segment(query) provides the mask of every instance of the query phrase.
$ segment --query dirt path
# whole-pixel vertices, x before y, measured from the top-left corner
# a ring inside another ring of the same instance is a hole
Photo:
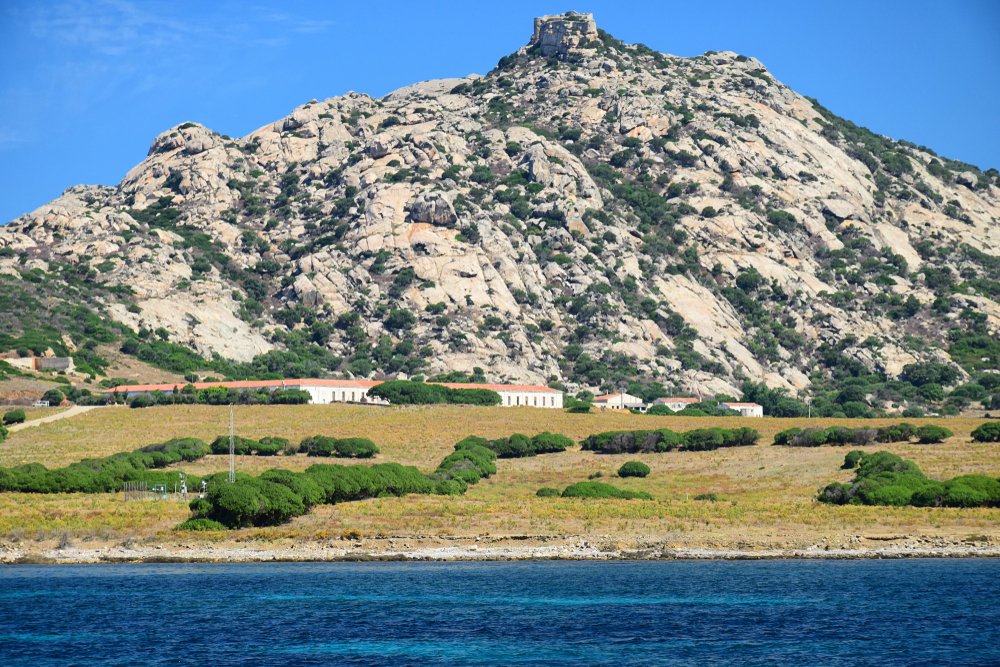
[[[26,428],[67,418],[82,414],[91,410],[99,406],[73,406],[66,410],[55,414],[40,418],[9,426],[8,430],[13,433]]]

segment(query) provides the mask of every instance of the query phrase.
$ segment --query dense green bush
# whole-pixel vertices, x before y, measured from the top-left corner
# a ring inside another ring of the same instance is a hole
[[[834,426],[827,428],[787,429],[775,435],[773,445],[800,447],[815,447],[825,445],[837,446],[846,445],[866,445],[876,442],[886,443],[909,442],[918,430],[912,424],[904,423],[876,428],[851,428],[840,426]]]
[[[861,450],[853,450],[846,455],[841,469],[853,469],[857,467],[860,461],[865,456],[865,452]]]
[[[443,480],[456,480],[468,484],[475,484],[482,478],[487,478],[496,473],[496,469],[494,461],[497,455],[493,450],[485,446],[486,439],[472,436],[464,439],[455,445],[455,451],[443,459],[437,468],[436,476]]]
[[[177,530],[202,531],[227,530],[227,526],[215,520],[204,518],[192,518],[183,522],[177,526]]]
[[[138,394],[127,400],[129,408],[145,408],[159,405],[194,404],[221,405],[235,404],[244,405],[288,404],[308,404],[312,397],[306,390],[290,389],[279,389],[272,391],[266,389],[244,390],[237,390],[224,387],[210,387],[198,390],[191,385],[178,386],[170,393],[157,391],[146,394]],[[97,397],[107,402],[123,401],[124,399],[113,394]]]
[[[274,525],[283,523],[296,516],[306,513],[307,509],[303,500],[286,485],[262,479],[240,475],[234,483],[219,483],[209,484],[205,498],[192,501],[191,510],[199,513],[194,518],[206,518],[232,528]]]
[[[53,388],[48,390],[42,395],[41,400],[49,403],[49,405],[54,407],[61,405],[65,398],[65,394],[59,389]]]
[[[743,427],[734,429],[711,428],[697,429],[681,434],[668,429],[625,431],[614,431],[590,435],[580,442],[584,450],[607,454],[664,452],[676,450],[695,451],[706,451],[722,447],[747,446],[755,444],[759,438],[759,433],[753,429]]]
[[[542,487],[537,490],[536,496],[541,497],[559,497],[561,494],[559,490],[555,488],[549,487]]]
[[[363,438],[336,438],[318,435],[302,439],[298,451],[305,452],[308,456],[317,457],[356,458],[373,458],[379,451],[378,447],[370,440]]]
[[[272,456],[279,454],[288,446],[288,440],[283,438],[267,437],[260,440],[255,440],[234,435],[234,453],[238,455],[249,455]],[[210,448],[212,454],[229,454],[229,435],[221,435],[211,442]]]
[[[323,502],[325,493],[318,483],[310,476],[302,473],[281,469],[271,469],[261,474],[260,479],[286,486],[299,497],[307,508]]]
[[[961,507],[1000,506],[1000,480],[980,475],[966,475],[943,482],[928,479],[914,463],[887,452],[861,455],[854,480],[848,484],[832,483],[821,491],[818,499],[822,502],[838,504],[942,506]]]
[[[253,449],[258,443],[257,441],[239,436],[233,436],[233,447],[235,455],[248,455],[252,453]],[[210,450],[212,454],[220,455],[229,453],[229,441],[230,439],[228,435],[220,435],[215,438],[210,445]]]
[[[178,479],[178,473],[152,472],[182,461],[190,462],[205,456],[210,449],[203,441],[192,438],[178,438],[167,442],[148,445],[131,452],[124,452],[101,458],[87,459],[62,468],[50,470],[39,464],[29,464],[8,468],[0,468],[0,491],[12,491],[32,493],[67,493],[71,492],[94,493],[121,491],[124,481],[145,481],[151,484],[174,484]],[[191,488],[198,480],[189,475],[188,482]]]
[[[639,461],[628,461],[621,466],[618,471],[618,477],[639,477],[643,478],[649,475],[651,471],[649,466]]]
[[[977,442],[1000,442],[1000,422],[988,422],[982,424],[972,431],[971,435],[973,440]]]
[[[778,432],[774,437],[773,444],[775,445],[782,446],[789,445],[791,440],[802,432],[802,428],[791,428]]]
[[[395,463],[384,463],[371,466],[356,465],[351,467],[334,464],[314,464],[304,471],[313,478],[323,490],[325,503],[330,504],[383,496],[401,496],[410,493],[430,494],[435,492],[436,486],[435,482],[412,466],[405,466]]]
[[[0,443],[4,442],[9,434],[9,430],[2,425],[0,425]]]
[[[915,432],[919,444],[934,444],[943,442],[944,440],[953,436],[953,432],[946,428],[935,425],[926,425],[917,428]]]
[[[912,424],[904,422],[894,425],[879,427],[876,432],[875,441],[883,443],[910,442],[916,434],[916,427]]]
[[[8,411],[4,414],[2,420],[2,424],[6,426],[7,425],[19,424],[24,422],[26,418],[24,410],[19,408]]]
[[[917,506],[952,507],[995,507],[1000,506],[1000,480],[981,475],[964,475],[936,485],[929,485],[914,495],[912,503]]]
[[[566,487],[562,493],[562,497],[570,498],[619,499],[652,499],[649,493],[624,490],[605,483],[588,481],[589,482],[579,482]]]
[[[276,437],[265,437],[258,441],[255,453],[261,456],[273,456],[283,452],[288,448],[289,442],[286,438]]]
[[[541,454],[562,452],[574,444],[573,440],[563,435],[546,432],[542,432],[532,437],[521,434],[514,434],[509,437],[491,440],[481,439],[480,445],[494,451],[499,458],[512,458],[531,457]]]
[[[394,405],[429,404],[438,404],[442,403],[476,405],[501,405],[501,396],[496,392],[491,390],[471,388],[453,388],[435,384],[431,384],[406,380],[394,380],[381,383],[368,391],[369,396],[383,399]]]

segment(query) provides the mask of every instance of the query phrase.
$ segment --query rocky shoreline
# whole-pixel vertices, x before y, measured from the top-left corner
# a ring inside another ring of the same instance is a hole
[[[317,544],[271,547],[237,544],[176,544],[168,545],[29,548],[15,545],[0,546],[0,565],[27,564],[168,563],[213,563],[414,561],[625,560],[754,560],[809,559],[844,560],[919,558],[1000,558],[1000,545],[949,544],[930,546],[909,544],[888,546],[848,548],[785,548],[729,549],[693,547],[628,549],[604,549],[584,543],[573,545],[481,546],[474,545],[433,546],[403,550],[377,550]]]

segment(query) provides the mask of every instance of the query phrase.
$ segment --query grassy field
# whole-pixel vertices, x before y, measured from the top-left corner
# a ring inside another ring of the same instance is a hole
[[[679,431],[708,426],[753,426],[763,434],[759,446],[703,452],[603,456],[577,450],[531,458],[499,461],[497,475],[472,487],[464,497],[407,496],[320,507],[282,527],[240,531],[240,540],[339,540],[346,534],[412,540],[506,536],[530,541],[577,535],[627,545],[662,540],[678,544],[719,548],[843,544],[862,537],[923,536],[965,540],[1000,539],[1000,509],[844,507],[815,503],[816,490],[832,481],[849,479],[850,472],[838,470],[849,447],[789,448],[769,446],[775,432],[794,426],[842,424],[852,426],[894,423],[901,420],[836,420],[649,417],[619,413],[580,415],[530,408],[413,407],[391,409],[342,405],[338,406],[248,406],[235,408],[236,433],[249,437],[280,436],[295,440],[313,434],[371,437],[382,449],[375,461],[395,461],[431,471],[460,438],[473,434],[494,437],[547,430],[579,439],[591,433],[615,429],[668,427]],[[0,447],[0,466],[37,462],[54,467],[179,436],[195,436],[209,440],[228,429],[228,408],[205,406],[171,406],[139,410],[104,408],[16,433]],[[48,538],[65,530],[79,539],[177,540],[172,528],[189,514],[181,502],[122,503],[118,496],[0,494],[0,535],[12,540]],[[974,419],[932,420],[954,431],[956,437],[941,445],[878,445],[866,449],[885,449],[914,460],[932,477],[945,478],[972,472],[1000,476],[1000,445],[972,443],[968,434],[982,421]],[[654,501],[597,501],[535,497],[540,486],[563,487],[598,472],[618,486],[652,493]],[[271,467],[301,469],[319,460],[299,457],[238,457],[237,470],[256,473]],[[646,479],[617,479],[614,472],[625,460],[644,460],[653,470]],[[211,456],[181,468],[199,474],[227,469],[227,457]],[[695,494],[716,492],[718,502],[693,500]],[[221,538],[184,534],[186,540]]]
[[[67,410],[68,408],[56,406],[52,407],[15,406],[0,406],[0,416],[9,411],[19,409],[25,412],[26,421],[29,421],[40,418],[53,415]]]

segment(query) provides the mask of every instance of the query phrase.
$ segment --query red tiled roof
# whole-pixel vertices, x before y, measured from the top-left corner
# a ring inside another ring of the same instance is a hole
[[[426,384],[433,384],[455,389],[484,389],[496,391],[512,391],[531,392],[562,393],[560,390],[538,385],[516,385],[496,384],[474,383],[456,383],[434,382],[429,382]]]

